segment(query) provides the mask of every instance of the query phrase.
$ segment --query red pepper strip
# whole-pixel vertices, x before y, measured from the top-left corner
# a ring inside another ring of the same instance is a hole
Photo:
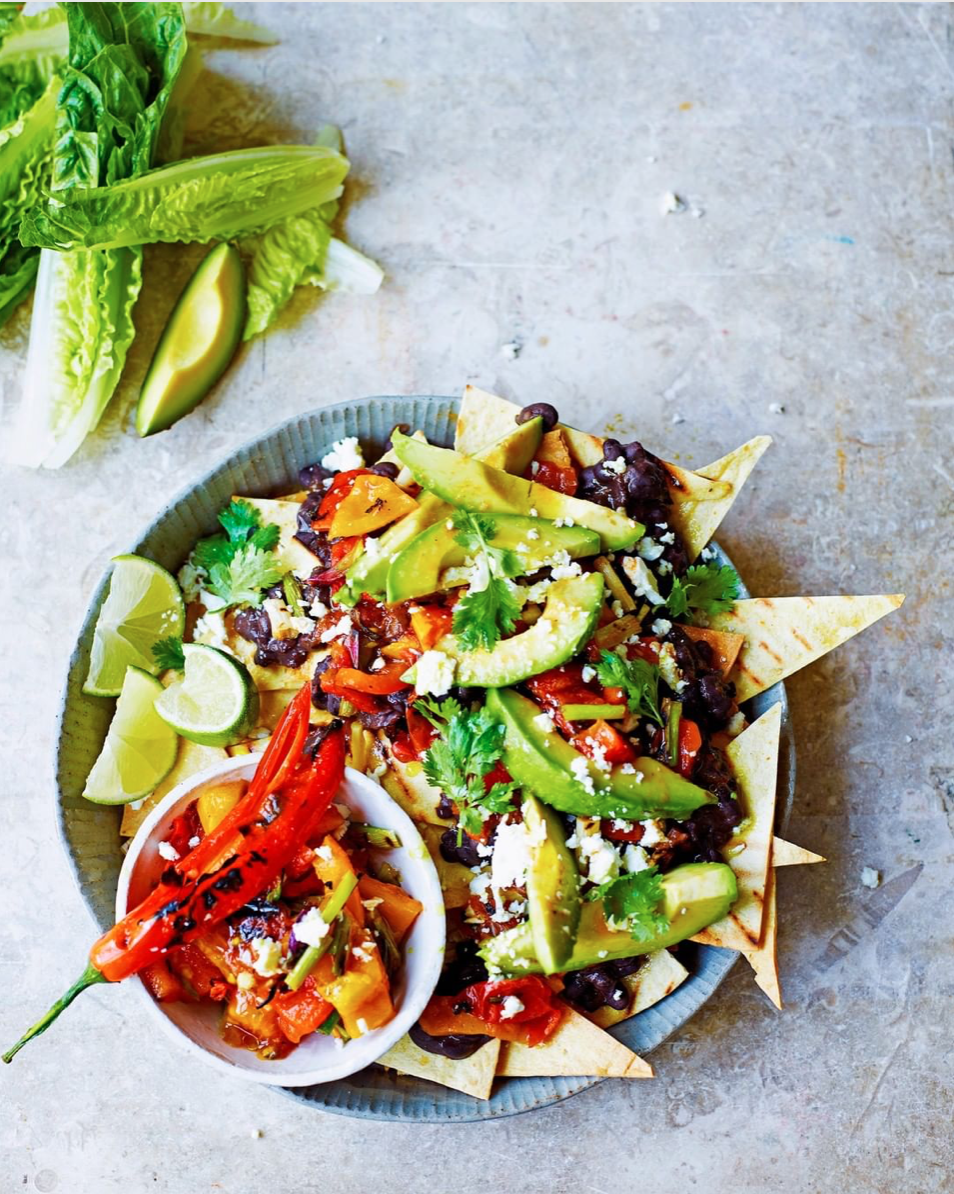
[[[689,778],[693,770],[697,756],[702,746],[702,734],[697,724],[690,719],[683,717],[680,720],[678,739],[678,771],[685,778]]]
[[[433,996],[419,1019],[424,1032],[437,1036],[458,1033],[465,1035],[486,1034],[502,1039],[536,1045],[553,1035],[560,1023],[565,1009],[547,983],[539,975],[502,980],[491,980],[470,985],[455,996]],[[508,997],[514,997],[524,1006],[515,1013],[507,1016],[509,1009],[505,1002]]]
[[[330,557],[332,565],[337,567],[347,560],[355,550],[363,541],[363,535],[339,538],[330,544]]]
[[[373,695],[388,695],[412,687],[400,678],[407,670],[407,665],[400,661],[395,664],[387,665],[376,672],[364,672],[354,668],[340,668],[335,675],[334,685]]]
[[[338,671],[327,670],[321,674],[319,681],[322,691],[349,701],[354,707],[363,712],[370,713],[376,713],[381,711],[381,706],[375,697],[337,683],[337,677],[341,671],[347,671],[352,669],[338,669]]]
[[[252,823],[244,839],[244,849],[215,870],[181,886],[162,882],[148,898],[95,943],[89,955],[93,965],[110,981],[121,981],[166,952],[170,947],[198,938],[213,924],[228,917],[266,888],[293,858],[307,834],[329,806],[344,776],[344,736],[339,732],[325,738],[314,761],[309,761],[275,797],[278,808],[274,820]]]
[[[309,729],[310,687],[306,683],[287,707],[259,763],[245,795],[210,834],[206,835],[198,845],[176,863],[174,869],[186,879],[194,879],[204,872],[217,868],[239,846],[241,828],[254,822],[261,812],[265,802],[285,781],[291,768],[297,764]]]

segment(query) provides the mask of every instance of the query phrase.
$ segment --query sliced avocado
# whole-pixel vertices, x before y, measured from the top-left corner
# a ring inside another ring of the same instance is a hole
[[[529,831],[530,857],[526,880],[529,920],[534,952],[545,973],[555,973],[563,970],[572,953],[580,917],[579,877],[574,856],[566,844],[563,824],[556,813],[529,794],[522,804],[523,820]]]
[[[684,818],[700,806],[715,802],[715,796],[685,779],[659,762],[645,757],[604,772],[557,733],[541,729],[535,720],[541,711],[538,705],[513,690],[488,692],[487,707],[506,728],[502,762],[517,782],[560,811],[577,815],[636,820],[658,817]],[[539,672],[552,665],[541,665],[533,670]]]
[[[420,496],[418,509],[396,523],[376,539],[367,540],[365,551],[347,572],[347,583],[335,597],[340,604],[353,604],[366,592],[374,598],[384,598],[391,560],[418,535],[428,527],[448,517],[452,511],[446,502],[433,494],[424,493]],[[536,452],[542,437],[542,419],[536,418],[518,426],[479,455],[496,468],[519,474],[525,471]]]
[[[438,649],[457,659],[456,683],[465,687],[476,686],[487,688],[505,687],[535,674],[559,666],[575,655],[592,634],[602,605],[603,580],[598,572],[553,582],[549,590],[543,613],[530,629],[499,642],[490,650],[461,651],[453,635],[446,635],[438,644]]]
[[[387,579],[387,602],[392,603],[432,593],[441,588],[440,575],[444,569],[464,565],[469,553],[454,540],[458,532],[452,527],[448,529],[447,520],[441,520],[416,536],[391,562]],[[501,514],[494,516],[496,531],[492,541],[493,546],[512,550],[521,567],[520,576],[534,572],[564,550],[572,559],[597,554],[600,542],[598,534],[584,527],[558,527],[546,520]],[[528,537],[528,532],[535,532],[535,538]]]
[[[655,933],[651,938],[637,941],[628,932],[610,929],[606,924],[601,902],[584,902],[573,952],[562,970],[573,971],[603,962],[645,954],[669,947],[692,936],[726,915],[737,897],[736,877],[731,868],[724,863],[690,863],[676,868],[660,878],[663,891],[662,911],[669,922],[668,927]],[[531,924],[524,924],[485,941],[479,952],[490,969],[514,975],[546,972],[545,966],[537,956]]]
[[[195,407],[219,379],[234,355],[240,341],[246,314],[245,272],[239,253],[229,244],[221,243],[206,256],[186,286],[174,309],[158,344],[142,387],[136,414],[137,432],[143,437],[165,430]]]
[[[591,502],[562,494],[524,478],[513,476],[476,459],[414,440],[398,433],[393,438],[394,451],[398,458],[412,473],[421,487],[462,508],[489,513],[512,513],[554,520],[559,519],[594,530],[600,535],[602,547],[607,550],[620,550],[631,546],[643,536],[645,528],[624,514]]]

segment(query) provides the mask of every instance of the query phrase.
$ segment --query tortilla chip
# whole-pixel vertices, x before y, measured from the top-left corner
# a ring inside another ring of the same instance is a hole
[[[470,899],[470,882],[475,878],[469,868],[459,863],[446,861],[440,853],[440,839],[445,829],[439,826],[419,823],[418,828],[427,846],[436,867],[443,894],[445,909],[465,908]]]
[[[277,495],[275,500],[285,502],[292,502],[299,506],[309,495],[309,490],[299,490],[286,494]]]
[[[737,699],[743,701],[761,692],[830,651],[902,604],[904,595],[877,595],[873,596],[850,596],[759,598],[735,601],[731,609],[705,620],[708,628],[744,634],[745,641],[731,676],[736,685]]]
[[[688,970],[666,949],[647,955],[645,961],[638,971],[621,979],[619,985],[630,994],[630,1002],[626,1009],[618,1009],[605,1006],[592,1013],[583,1013],[590,1020],[601,1028],[606,1029],[635,1015],[665,998],[689,976]]]
[[[771,440],[765,436],[756,438],[696,473],[663,461],[674,481],[669,488],[673,503],[669,520],[683,538],[691,561],[709,541],[736,498],[745,480]],[[512,429],[514,416],[521,408],[515,404],[475,387],[466,386],[458,419],[455,449],[471,455]],[[603,437],[559,424],[559,428],[574,461],[579,467],[588,467],[603,459]]]
[[[704,929],[691,939],[701,943],[744,951],[758,947],[762,937],[762,926],[773,834],[781,718],[781,705],[775,704],[728,745],[726,752],[738,782],[739,798],[747,814],[741,833],[732,838],[725,851],[738,882],[738,898],[727,916]],[[736,853],[732,852],[735,846],[743,847]]]
[[[775,835],[773,841],[771,862],[773,867],[821,863],[828,861],[825,857],[789,842]]]
[[[285,710],[300,690],[300,687],[280,690],[266,690],[260,693],[260,707],[257,724],[273,731]]]
[[[511,1042],[503,1042],[497,1068],[497,1076],[518,1077],[543,1076],[576,1076],[650,1078],[655,1075],[650,1065],[620,1042],[573,1009],[569,1008],[555,1034],[545,1043],[533,1047]]]
[[[443,793],[431,784],[424,773],[420,763],[404,763],[394,754],[393,747],[382,730],[378,736],[384,747],[389,770],[383,784],[391,796],[413,820],[446,827],[454,823],[452,819],[444,817],[437,811]]]
[[[158,803],[182,781],[229,757],[225,749],[200,745],[187,739],[181,739],[175,765],[170,772],[144,800],[135,807],[131,804],[124,805],[120,832],[123,837],[132,837]]]
[[[297,518],[299,503],[287,500],[236,496],[232,500],[243,500],[253,507],[260,513],[263,523],[277,525],[280,531],[280,535],[277,553],[283,568],[308,576],[316,567],[320,567],[320,561],[299,542],[294,537],[298,529]]]
[[[715,661],[719,665],[723,678],[730,674],[745,640],[744,635],[686,625],[680,626],[692,641],[705,641],[712,649]]]
[[[763,990],[778,1009],[782,1010],[782,1002],[777,957],[777,919],[776,886],[774,867],[770,867],[765,892],[765,913],[762,939],[758,949],[742,951],[754,972],[757,985]]]
[[[394,1070],[400,1074],[423,1078],[477,1098],[489,1099],[500,1053],[500,1040],[491,1039],[467,1059],[452,1060],[421,1049],[406,1035],[378,1060],[378,1064]]]

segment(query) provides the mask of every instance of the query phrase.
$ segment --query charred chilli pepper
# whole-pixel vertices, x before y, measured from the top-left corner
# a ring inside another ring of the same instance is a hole
[[[308,731],[310,692],[307,684],[289,705],[262,758],[245,796],[216,828],[188,854],[164,872],[160,883],[145,900],[92,946],[88,968],[51,1009],[1,1059],[9,1063],[24,1044],[47,1029],[80,992],[97,983],[120,981],[158,961],[171,949],[201,937],[212,925],[226,918],[271,885],[324,815],[341,783],[344,770],[344,742],[340,731],[327,736],[313,759],[301,751]]]

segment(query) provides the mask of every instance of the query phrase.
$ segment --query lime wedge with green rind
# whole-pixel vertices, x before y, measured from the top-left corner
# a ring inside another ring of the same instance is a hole
[[[116,556],[108,594],[101,609],[94,632],[88,677],[83,687],[84,694],[100,696],[118,696],[123,686],[127,667],[136,667],[154,675],[159,671],[151,649],[161,639],[171,636],[182,637],[185,619],[183,598],[175,578],[164,568],[152,561],[135,555]]]
[[[164,691],[160,682],[141,668],[128,667],[113,717],[102,749],[88,777],[83,795],[91,801],[102,804],[120,805],[147,796],[170,772],[175,763],[178,750],[178,735],[155,713],[155,700]]]
[[[185,672],[183,678],[162,691],[156,702],[156,710],[159,716],[180,735],[202,745],[221,747],[243,739],[255,724],[259,710],[259,697],[254,681],[243,664],[224,651],[203,644],[184,644]]]

